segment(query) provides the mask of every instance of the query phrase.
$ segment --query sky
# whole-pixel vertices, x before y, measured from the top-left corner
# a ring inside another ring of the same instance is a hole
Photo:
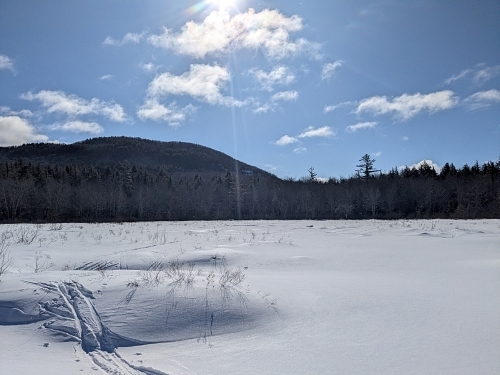
[[[127,136],[166,141],[185,141],[210,147],[281,177],[303,178],[312,166],[320,178],[353,176],[360,158],[367,153],[376,160],[375,167],[384,171],[427,160],[438,168],[448,161],[458,166],[500,159],[500,2],[493,0],[474,2],[466,0],[358,1],[316,0],[305,1],[209,0],[199,1],[177,0],[4,0],[0,2],[0,147],[35,142],[71,143],[99,136]]]

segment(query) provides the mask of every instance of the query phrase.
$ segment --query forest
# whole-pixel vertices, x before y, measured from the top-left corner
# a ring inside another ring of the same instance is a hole
[[[453,218],[460,219],[500,218],[500,161],[456,167],[447,162],[438,174],[431,166],[424,163],[420,168],[394,168],[387,172],[377,171],[369,154],[360,159],[357,170],[349,178],[331,178],[327,181],[318,180],[312,166],[307,176],[298,180],[290,178],[282,179],[202,146],[176,142],[171,143],[147,141],[136,138],[114,137],[89,140],[72,145],[29,144],[17,147],[0,148],[0,222],[8,223],[27,222],[89,222],[179,220],[216,220],[365,219],[415,219]]]

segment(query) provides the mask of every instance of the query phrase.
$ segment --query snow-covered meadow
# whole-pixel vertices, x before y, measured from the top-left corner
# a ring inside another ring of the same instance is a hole
[[[93,373],[126,374],[500,374],[500,220],[453,221],[435,220],[431,221],[284,221],[162,222],[101,224],[1,225],[0,232],[12,262],[0,281],[0,374],[70,374]]]

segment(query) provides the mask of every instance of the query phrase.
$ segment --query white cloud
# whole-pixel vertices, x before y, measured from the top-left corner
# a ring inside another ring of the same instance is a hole
[[[472,82],[477,85],[481,86],[490,80],[500,75],[500,65],[489,67],[485,67],[485,63],[479,63],[474,68],[462,70],[459,74],[451,76],[443,82],[448,85],[467,76],[472,75]]]
[[[280,59],[306,52],[311,56],[318,59],[322,57],[319,53],[320,45],[316,43],[312,43],[302,38],[295,40],[291,40],[290,33],[300,31],[303,27],[301,18],[297,16],[287,17],[275,10],[266,9],[260,12],[256,13],[254,9],[249,9],[246,13],[242,13],[232,16],[222,9],[218,12],[212,11],[200,24],[193,21],[188,22],[182,27],[180,32],[175,33],[165,28],[162,34],[149,36],[148,41],[154,46],[172,50],[179,54],[187,55],[197,58],[205,58],[206,55],[224,52],[230,49],[249,49],[254,50],[263,49],[269,58]]]
[[[186,72],[179,76],[176,76],[169,73],[164,73],[158,76],[149,84],[148,91],[149,97],[153,98],[171,94],[176,95],[189,95],[196,99],[212,105],[220,105],[241,107],[249,103],[249,98],[245,101],[240,101],[230,97],[226,97],[222,95],[221,90],[225,88],[230,79],[230,75],[228,69],[224,67],[198,64],[191,64],[189,72]]]
[[[437,174],[438,172],[438,175],[441,171],[441,167],[435,163],[431,160],[427,159],[428,160],[423,160],[418,163],[414,164],[408,167],[411,169],[416,168],[414,169],[419,169],[425,164],[426,164],[431,167],[433,167]],[[399,168],[402,169],[403,169],[407,166],[403,166]]]
[[[104,45],[115,45],[119,44],[119,42],[113,38],[108,36],[102,43]]]
[[[452,76],[444,80],[444,83],[448,85],[457,80],[464,78],[464,77],[472,72],[472,69],[464,69],[466,70],[462,70],[459,74],[455,75]]]
[[[405,136],[403,136],[402,139],[404,141],[408,141],[409,139],[409,137]]]
[[[272,171],[276,171],[278,168],[278,167],[271,164],[266,164],[264,165],[268,170]]]
[[[149,33],[146,31],[144,31],[140,33],[128,33],[121,39],[123,40],[117,40],[113,38],[108,36],[103,42],[102,44],[105,45],[121,46],[128,43],[136,44],[141,42],[146,36]]]
[[[282,136],[279,140],[274,143],[279,146],[284,146],[295,143],[299,142],[299,138],[301,139],[305,138],[318,137],[330,138],[335,136],[335,132],[328,126],[324,126],[319,128],[309,127],[302,133],[296,137],[294,137],[287,135]],[[304,147],[300,146],[293,150],[296,153],[302,153],[308,150]]]
[[[87,122],[81,121],[75,120],[77,121],[69,121],[65,123],[61,124],[54,124],[50,126],[50,130],[62,131],[76,133],[84,133],[99,134],[103,132],[104,130],[98,123],[94,122]]]
[[[9,108],[10,107],[4,106],[0,106],[0,114],[7,116],[15,116],[30,117],[34,116],[33,112],[29,110],[14,111]]]
[[[122,43],[132,43],[136,44],[140,42],[148,32],[144,31],[140,33],[127,33],[124,37],[122,41]]]
[[[258,104],[257,103],[257,108],[253,109],[253,113],[258,114],[266,113],[270,111],[274,111],[274,110],[276,106],[275,104],[266,103],[262,105]]]
[[[283,135],[279,140],[274,143],[279,146],[283,146],[291,144],[298,142],[298,140],[297,138],[286,135]]]
[[[109,80],[114,77],[112,76],[114,75],[104,75],[99,78],[99,79],[104,81],[105,80]]]
[[[328,126],[324,126],[319,128],[309,127],[302,133],[297,137],[300,138],[321,137],[330,138],[336,135],[334,131],[329,127]]]
[[[5,55],[0,54],[0,70],[3,69],[11,70],[12,73],[16,73],[12,59]]]
[[[279,92],[272,95],[268,103],[261,104],[257,102],[252,103],[257,107],[253,111],[253,113],[258,114],[266,113],[270,111],[274,111],[276,108],[280,108],[276,102],[281,101],[296,101],[299,96],[299,92],[292,90],[294,91],[289,91]],[[253,99],[251,98],[247,100],[248,102],[253,101]]]
[[[275,66],[271,72],[267,73],[263,71],[256,68],[250,69],[248,73],[254,76],[261,86],[263,90],[269,91],[269,92],[273,91],[273,87],[276,85],[289,85],[295,81],[295,76],[291,69],[285,66]]]
[[[378,152],[376,152],[372,154],[373,156],[378,157],[382,155],[382,152],[380,151]]]
[[[328,113],[333,111],[341,107],[353,105],[357,105],[358,103],[359,102],[351,101],[347,101],[334,105],[327,105],[325,106],[323,111],[324,113]]]
[[[322,80],[327,79],[332,77],[335,72],[335,70],[341,67],[342,66],[342,62],[343,61],[339,60],[332,63],[327,63],[323,65],[321,77]]]
[[[0,146],[4,147],[9,146],[18,146],[27,143],[46,142],[50,141],[48,137],[42,134],[38,134],[34,126],[29,123],[28,121],[17,116],[0,116]]]
[[[94,98],[89,101],[72,94],[68,95],[61,91],[51,91],[43,90],[36,94],[29,92],[21,95],[20,98],[31,101],[36,100],[41,102],[42,107],[46,108],[48,113],[61,113],[70,116],[75,116],[93,114],[101,115],[106,117],[113,121],[119,122],[123,122],[127,120],[127,116],[121,106],[113,102],[103,102],[95,98]]]
[[[473,82],[480,86],[487,82],[488,81],[500,75],[500,65],[495,65],[497,66],[483,68],[476,71],[475,72],[473,76]]]
[[[351,126],[346,127],[346,132],[355,132],[362,129],[370,129],[375,127],[378,123],[379,122],[361,122],[363,123],[358,123],[354,125],[349,125]]]
[[[183,108],[178,107],[175,102],[171,103],[169,106],[165,106],[157,101],[159,100],[152,98],[146,100],[144,104],[139,109],[137,112],[138,117],[143,121],[149,120],[158,121],[163,121],[174,127],[177,127],[187,120],[188,116],[193,115],[197,108],[189,104]]]
[[[97,113],[103,115],[113,121],[118,122],[122,122],[127,121],[128,117],[121,106],[115,103],[101,103],[102,107],[98,109]]]
[[[253,98],[247,98],[244,102],[230,97],[225,96],[221,93],[226,87],[230,79],[230,75],[227,67],[205,65],[201,64],[192,64],[189,71],[177,76],[167,72],[157,76],[151,82],[148,87],[145,103],[141,106],[137,112],[138,117],[142,120],[164,121],[170,125],[175,127],[186,121],[188,116],[193,115],[197,108],[190,104],[183,108],[179,108],[174,102],[167,106],[159,102],[161,98],[168,95],[185,95],[190,96],[197,100],[213,105],[222,105],[230,107],[242,107],[252,102]],[[259,113],[266,112],[264,107],[253,112]]]
[[[500,103],[500,91],[495,89],[490,89],[492,90],[478,92],[470,96],[463,101],[468,107],[469,110],[476,110],[482,108],[488,107],[496,103]]]
[[[418,93],[413,95],[405,94],[389,100],[386,96],[376,96],[360,101],[355,111],[358,115],[363,112],[368,112],[374,115],[393,114],[397,117],[403,120],[407,120],[424,111],[431,113],[435,113],[439,111],[450,109],[456,106],[458,102],[458,98],[454,95],[453,91],[447,90],[428,94],[422,94]]]
[[[326,105],[324,108],[323,112],[326,113],[328,113],[335,110],[338,106],[336,105]]]
[[[158,66],[157,66],[152,63],[141,63],[140,66],[144,71],[148,72],[152,72],[157,70],[158,68]]]
[[[296,91],[287,91],[283,92],[279,92],[273,95],[271,98],[272,101],[276,101],[280,100],[285,101],[295,101],[298,99],[299,93]]]

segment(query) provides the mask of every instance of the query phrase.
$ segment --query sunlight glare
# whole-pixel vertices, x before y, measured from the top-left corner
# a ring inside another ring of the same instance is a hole
[[[230,6],[234,5],[235,1],[236,0],[210,0],[211,3],[219,6],[220,10],[223,10]]]

